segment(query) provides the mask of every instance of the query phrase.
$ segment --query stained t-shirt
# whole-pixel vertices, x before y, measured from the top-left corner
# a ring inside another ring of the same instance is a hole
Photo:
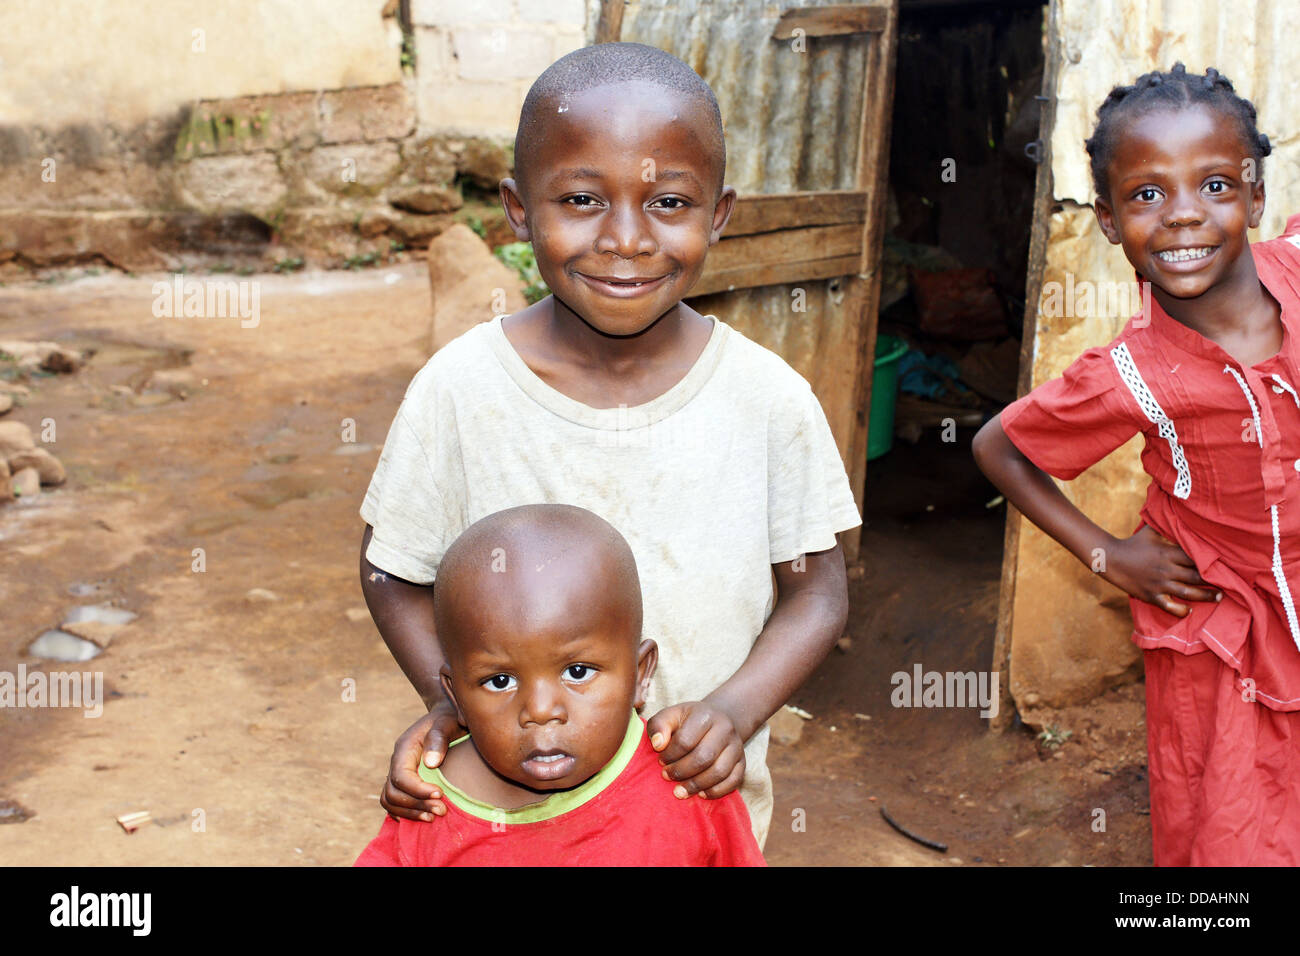
[[[861,524],[848,479],[823,410],[808,383],[779,357],[718,320],[701,355],[681,381],[653,401],[633,407],[595,409],[557,391],[532,372],[508,341],[499,317],[476,326],[438,351],[412,381],[394,419],[360,513],[375,530],[366,557],[375,566],[413,583],[432,583],[446,548],[473,522],[498,511],[525,504],[560,503],[584,507],[605,519],[625,536],[636,558],[643,596],[643,635],[659,645],[659,665],[651,684],[646,713],[707,696],[742,666],[775,605],[772,565],[835,547],[835,534]],[[742,788],[760,845],[764,842],[772,808],[770,775],[765,762],[768,734],[765,726],[746,743],[746,773]]]
[[[1249,246],[1260,281],[1281,307],[1283,341],[1279,353],[1253,366],[1243,366],[1214,342],[1169,316],[1151,295],[1149,321],[1139,312],[1110,344],[1087,350],[1058,377],[1005,408],[1000,421],[1010,440],[1038,467],[1060,479],[1070,480],[1141,431],[1145,438],[1142,465],[1151,478],[1141,520],[1185,550],[1205,581],[1224,592],[1222,602],[1192,602],[1187,617],[1181,619],[1153,605],[1131,599],[1135,643],[1145,649],[1165,647],[1187,654],[1211,651],[1236,670],[1242,692],[1248,691],[1263,705],[1279,711],[1300,711],[1300,633],[1292,589],[1300,586],[1300,318],[1300,216],[1292,216],[1282,237]]]
[[[578,787],[516,809],[502,809],[479,802],[446,781],[439,770],[421,767],[421,777],[443,789],[448,814],[429,822],[389,818],[357,860],[355,866],[765,866],[738,791],[716,800],[694,796],[680,800],[672,794],[675,783],[665,780],[641,719],[634,714],[619,753],[596,775]]]

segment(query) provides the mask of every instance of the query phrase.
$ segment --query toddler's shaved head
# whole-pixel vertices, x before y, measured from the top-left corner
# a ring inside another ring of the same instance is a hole
[[[642,604],[635,558],[626,540],[609,523],[586,509],[560,504],[534,504],[500,511],[473,524],[449,547],[439,567],[434,593],[435,630],[449,664],[482,628],[514,627],[524,622],[537,625],[598,619],[612,612],[627,626],[628,639],[634,648],[641,636]]]

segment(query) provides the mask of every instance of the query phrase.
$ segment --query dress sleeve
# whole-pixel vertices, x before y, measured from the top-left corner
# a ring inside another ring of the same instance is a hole
[[[835,534],[858,526],[861,522],[843,462],[821,405],[806,382],[802,383],[769,429],[768,513],[770,562],[774,564],[792,561],[805,554],[828,550],[836,545]]]
[[[1140,431],[1147,421],[1118,371],[1109,350],[1111,346],[1089,349],[1066,369],[1062,376],[1041,385],[1003,410],[1000,422],[1009,439],[1037,467],[1059,479],[1070,480],[1109,454]]]
[[[1300,213],[1288,218],[1282,234],[1274,239],[1252,244],[1251,248],[1260,277],[1274,295],[1290,293],[1292,297],[1290,302],[1281,302],[1285,314],[1294,315],[1297,303],[1300,299]]]
[[[726,867],[747,866],[767,866],[753,834],[749,816],[744,803],[738,791],[733,791],[721,799],[702,801],[708,809],[716,845],[709,865]]]
[[[436,390],[436,363],[431,361],[414,377],[396,413],[360,510],[361,516],[374,530],[366,555],[372,565],[414,584],[432,584],[443,555],[463,524],[464,502],[463,475],[452,407]]]

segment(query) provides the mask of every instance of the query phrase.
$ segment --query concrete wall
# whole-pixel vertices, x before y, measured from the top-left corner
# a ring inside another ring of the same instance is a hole
[[[447,130],[484,135],[513,137],[523,100],[530,85],[554,60],[589,43],[587,11],[584,0],[411,0],[411,14],[418,67],[416,84],[420,131],[426,133]]]
[[[1288,49],[1300,26],[1300,5],[1262,0],[1162,0],[1056,0],[1058,29],[1048,42],[1056,44],[1062,61],[1054,93],[1058,103],[1050,150],[1055,197],[1061,209],[1051,217],[1044,282],[1129,282],[1134,272],[1118,247],[1109,245],[1101,234],[1092,211],[1093,194],[1083,142],[1092,133],[1096,110],[1111,87],[1154,69],[1168,70],[1178,59],[1198,73],[1213,65],[1233,81],[1238,93],[1255,102],[1259,126],[1275,147],[1264,168],[1268,199],[1265,216],[1252,241],[1279,235],[1287,216],[1300,209],[1300,86],[1295,80]],[[1140,673],[1140,652],[1129,642],[1131,623],[1125,595],[1098,577],[1027,522],[1021,522],[1010,645],[1010,687],[1022,715],[1032,723],[1044,709],[1085,701],[1118,683],[1134,680]],[[1114,535],[1128,535],[1135,528],[1148,481],[1138,461],[1143,439],[1138,437],[1072,482],[1061,484],[1067,497]],[[1132,313],[1106,314],[1091,310],[1046,317],[1040,307],[1033,346],[1032,385],[1057,377],[1082,350],[1111,340]]]
[[[386,84],[400,80],[401,32],[394,17],[380,17],[386,0],[224,0],[200,5],[188,0],[7,0],[0,5],[0,122],[58,127],[78,123],[104,123],[125,127],[171,112],[193,100]]]
[[[298,258],[326,266],[425,245],[458,215],[467,182],[491,193],[510,170],[510,146],[523,97],[531,83],[554,59],[588,42],[599,0],[411,0],[407,53],[397,0],[237,0],[202,6],[187,0],[156,0],[145,7],[130,0],[8,0],[0,6],[0,278],[48,266],[99,261],[130,270],[172,269],[217,260],[238,268],[262,268]],[[504,235],[498,209],[474,209],[492,237]]]

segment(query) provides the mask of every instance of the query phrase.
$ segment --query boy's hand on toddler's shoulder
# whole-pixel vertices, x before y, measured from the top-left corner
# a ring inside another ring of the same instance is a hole
[[[1223,596],[1219,590],[1202,579],[1192,559],[1176,544],[1170,541],[1145,524],[1128,539],[1119,539],[1104,551],[1102,567],[1096,569],[1104,578],[1138,599],[1154,605],[1177,617],[1184,617],[1191,612],[1185,601],[1217,601]]]
[[[389,773],[379,802],[390,815],[418,821],[430,821],[436,816],[443,816],[447,813],[440,788],[421,779],[418,772],[421,759],[429,755],[428,765],[437,767],[444,758],[450,741],[461,735],[462,729],[450,704],[445,702],[439,704],[409,727],[397,740],[390,763]]]
[[[745,764],[744,744],[731,717],[719,707],[703,700],[665,707],[646,722],[653,748],[659,752],[665,779],[679,781],[673,792],[681,800],[696,794],[711,799],[721,798],[739,786],[744,776]]]

